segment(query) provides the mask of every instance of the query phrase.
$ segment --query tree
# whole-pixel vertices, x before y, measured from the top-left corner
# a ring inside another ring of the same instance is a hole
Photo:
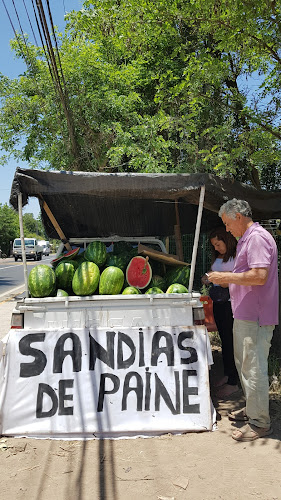
[[[9,256],[10,248],[10,244],[19,234],[19,228],[18,217],[17,213],[6,204],[0,204],[0,247],[3,253]]]
[[[25,213],[23,216],[23,221],[24,233],[26,237],[29,237],[44,238],[44,230],[40,215],[37,219],[34,219],[34,217],[32,213]]]
[[[213,172],[267,188],[279,187],[281,177],[280,158],[280,134],[277,127],[279,71],[278,52],[280,45],[277,22],[272,21],[272,1],[262,0],[257,7],[253,2],[221,0],[194,0],[190,2],[175,0],[98,0],[94,2],[86,0],[83,10],[69,14],[67,31],[60,37],[60,58],[64,75],[66,94],[72,119],[71,129],[63,111],[63,107],[51,79],[43,51],[29,44],[25,56],[30,60],[26,73],[14,81],[2,76],[0,83],[0,94],[2,98],[0,139],[2,148],[34,165],[61,170],[172,172]],[[250,102],[245,89],[240,84],[241,78],[252,75],[259,68],[267,75],[259,101]],[[271,85],[275,89],[269,109],[261,109],[262,97],[268,97]],[[74,155],[72,144],[72,131],[78,146]],[[18,46],[14,40],[13,45],[20,58]],[[25,148],[18,148],[24,136]]]

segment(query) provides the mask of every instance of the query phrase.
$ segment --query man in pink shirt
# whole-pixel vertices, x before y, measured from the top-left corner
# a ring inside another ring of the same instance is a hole
[[[253,222],[251,209],[247,201],[232,199],[227,202],[220,208],[219,215],[226,226],[226,230],[239,239],[237,246],[235,262],[233,272],[209,272],[209,281],[219,285],[229,284],[230,295],[234,320],[233,330],[235,362],[246,401],[246,407],[229,413],[229,419],[235,421],[249,422],[243,427],[234,431],[231,436],[238,441],[251,441],[271,434],[269,410],[268,361],[268,356],[274,327],[278,322],[278,276],[277,249],[275,241],[269,232],[257,223]]]

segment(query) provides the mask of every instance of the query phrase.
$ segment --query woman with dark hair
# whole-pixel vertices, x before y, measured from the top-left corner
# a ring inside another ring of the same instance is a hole
[[[213,301],[213,312],[219,335],[221,340],[224,375],[215,385],[218,389],[217,396],[223,398],[237,391],[238,374],[235,366],[233,344],[233,318],[229,293],[228,287],[224,286],[212,285],[209,292],[210,296]],[[209,239],[212,246],[211,271],[229,272],[233,270],[236,251],[237,240],[221,226],[210,232]],[[208,277],[206,274],[201,278],[204,284],[208,284]]]

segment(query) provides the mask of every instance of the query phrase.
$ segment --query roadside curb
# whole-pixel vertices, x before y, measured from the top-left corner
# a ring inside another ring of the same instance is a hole
[[[25,291],[25,285],[23,284],[24,285],[19,285],[19,286],[13,289],[8,292],[3,293],[5,294],[0,295],[0,304],[7,302],[21,294]]]

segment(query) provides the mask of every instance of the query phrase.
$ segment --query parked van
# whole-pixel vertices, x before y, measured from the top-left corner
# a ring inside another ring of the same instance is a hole
[[[25,238],[24,237],[26,258],[33,259],[34,261],[43,259],[42,258],[43,252],[43,248],[39,245],[37,239],[33,238]],[[16,238],[13,243],[13,256],[15,260],[22,259],[22,251],[21,240],[20,238]]]
[[[43,249],[43,255],[49,256],[50,252],[50,242],[46,240],[39,240],[38,243]]]

